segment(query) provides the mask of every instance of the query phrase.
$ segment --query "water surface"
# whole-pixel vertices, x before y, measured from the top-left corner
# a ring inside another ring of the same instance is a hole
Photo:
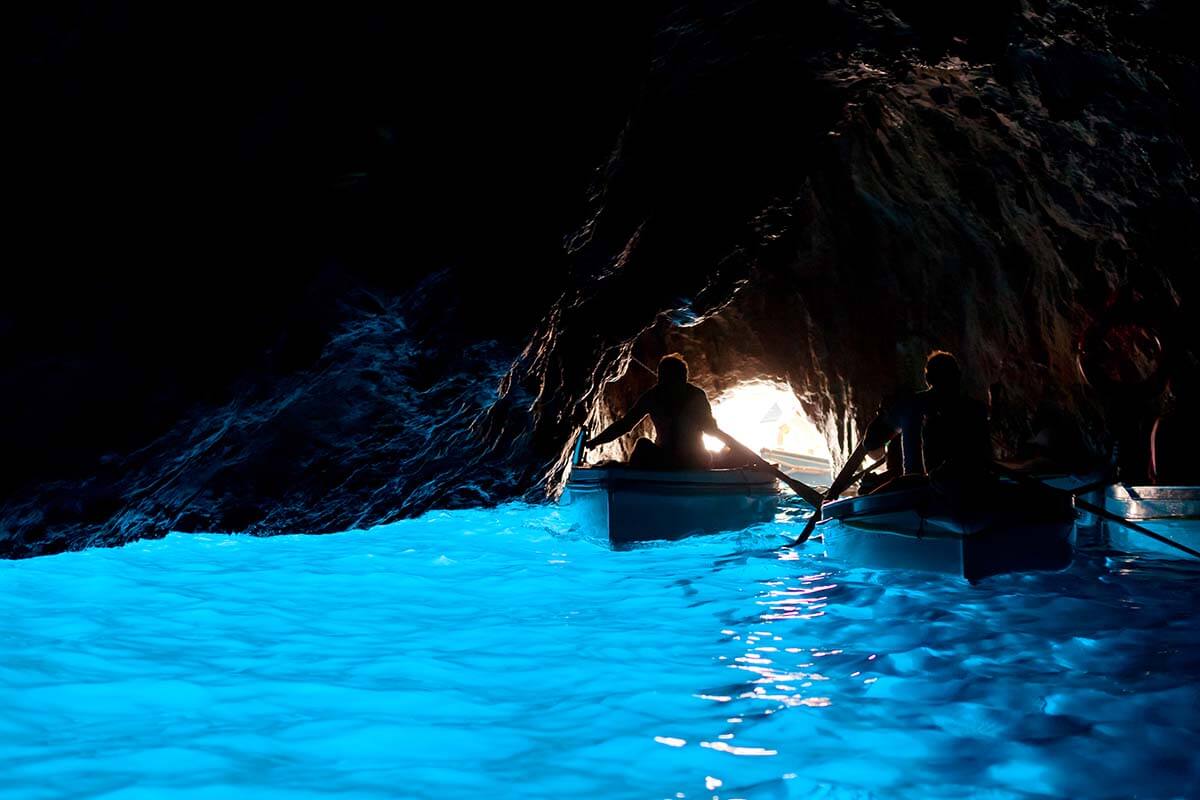
[[[996,577],[977,585],[918,573],[857,571],[827,558],[816,541],[797,553],[777,547],[795,529],[779,522],[736,533],[617,552],[570,529],[556,508],[513,505],[496,510],[438,513],[360,533],[269,538],[183,535],[128,546],[0,564],[0,768],[0,798],[285,798],[360,797],[863,798],[1200,797],[1200,627],[1196,620],[1200,570],[1179,562],[1139,560],[1090,549],[1067,572]]]

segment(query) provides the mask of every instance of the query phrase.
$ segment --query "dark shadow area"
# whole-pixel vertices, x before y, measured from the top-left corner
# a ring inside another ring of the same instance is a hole
[[[1076,345],[1118,292],[1185,310],[1195,292],[1198,71],[1179,29],[1184,7],[1172,2],[946,4],[873,0],[852,4],[577,4],[549,10],[496,7],[393,9],[145,9],[129,4],[25,9],[16,21],[11,250],[0,300],[0,437],[7,453],[0,477],[0,555],[26,555],[161,535],[165,530],[332,531],[445,508],[542,498],[558,490],[576,429],[601,413],[603,387],[624,371],[629,347],[684,352],[707,391],[745,375],[787,382],[842,458],[888,391],[918,380],[920,358],[937,346],[961,355],[976,397],[1003,386],[992,416],[1001,455],[1019,452],[1047,419],[1080,458],[1106,457],[1115,439],[1146,441],[1160,405],[1120,406],[1101,397],[1078,373]],[[1183,313],[1159,332],[1170,359],[1196,347]]]

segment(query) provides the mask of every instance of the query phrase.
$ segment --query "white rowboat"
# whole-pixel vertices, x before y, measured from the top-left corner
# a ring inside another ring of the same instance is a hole
[[[828,554],[858,567],[908,569],[957,575],[972,581],[995,574],[1035,570],[1061,570],[1070,565],[1073,554],[1075,515],[1073,499],[1068,495],[1034,491],[1011,482],[996,481],[977,488],[967,497],[953,498],[927,485],[844,499],[823,506],[817,530],[822,533]]]
[[[657,540],[673,540],[696,534],[736,530],[773,519],[779,496],[775,478],[768,473],[747,469],[656,471],[630,469],[622,464],[599,467],[574,467],[559,502],[579,524],[606,537],[615,544]]]
[[[1104,509],[1149,530],[1193,549],[1200,549],[1200,486],[1131,486],[1124,483],[1107,487],[1104,500]],[[1105,521],[1104,528],[1110,547],[1123,552],[1173,558],[1190,558],[1185,553],[1115,523]]]

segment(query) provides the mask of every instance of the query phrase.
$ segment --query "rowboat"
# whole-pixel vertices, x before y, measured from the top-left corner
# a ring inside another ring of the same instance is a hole
[[[1115,484],[1106,489],[1104,501],[1105,509],[1154,532],[1194,549],[1200,549],[1200,486],[1133,486],[1125,484]],[[1185,554],[1174,548],[1112,522],[1105,521],[1104,530],[1110,547],[1123,552],[1173,558],[1186,558]]]
[[[759,451],[761,456],[768,461],[777,464],[781,470],[791,477],[812,485],[827,486],[832,483],[831,462],[825,458],[778,449],[764,448]]]
[[[779,498],[775,478],[768,473],[747,469],[656,471],[630,469],[623,464],[603,466],[576,466],[571,473],[559,502],[583,529],[605,536],[614,544],[661,540],[676,540],[690,535],[736,530],[773,519]]]
[[[1075,518],[1073,498],[1066,494],[1035,491],[1008,481],[995,481],[976,488],[969,496],[952,497],[928,485],[838,500],[823,506],[817,530],[822,532],[827,553],[856,567],[906,569],[957,575],[971,581],[1006,572],[1065,569],[1072,561]]]
[[[1095,505],[1103,505],[1106,474],[1103,470],[1078,473],[1027,473],[1029,477],[1049,487],[1069,492],[1082,501]],[[1090,528],[1099,524],[1100,519],[1084,508],[1077,506],[1076,511],[1077,526]]]

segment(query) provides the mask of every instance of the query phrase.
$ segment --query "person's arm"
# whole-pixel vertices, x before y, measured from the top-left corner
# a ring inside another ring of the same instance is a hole
[[[749,457],[752,463],[760,465],[767,465],[766,461],[758,454],[754,452],[718,427],[711,413],[711,407],[703,431],[721,441],[732,449]]]
[[[751,463],[762,466],[768,463],[760,455],[719,429],[714,423],[711,428],[704,431],[713,436],[721,441],[735,451],[747,456],[751,461]]]
[[[868,425],[863,442],[864,449],[871,460],[875,461],[885,456],[887,444],[900,433],[900,427],[894,423],[887,409],[881,411],[873,421]]]
[[[645,417],[649,410],[649,404],[648,397],[651,392],[647,392],[638,400],[630,411],[611,424],[601,433],[585,442],[584,447],[590,449],[613,441],[629,433]]]

